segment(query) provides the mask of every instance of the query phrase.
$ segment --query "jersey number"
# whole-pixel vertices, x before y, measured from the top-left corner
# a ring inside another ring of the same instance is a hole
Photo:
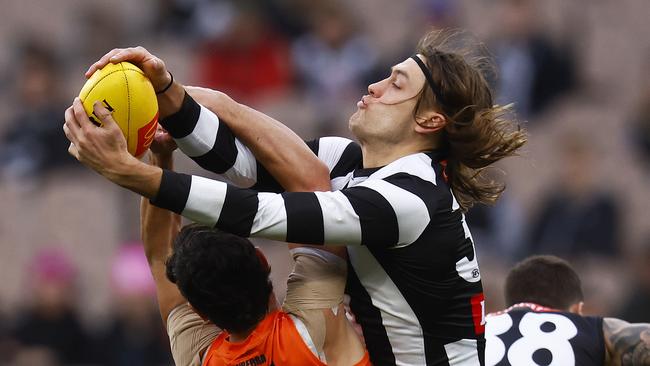
[[[518,339],[506,350],[506,346],[498,336],[507,332],[514,324],[509,314],[504,314],[488,318],[486,328],[486,365],[496,365],[506,357],[510,365],[532,366],[539,365],[534,360],[534,353],[539,352],[550,353],[552,361],[548,366],[573,366],[575,362],[575,357],[569,340],[577,335],[577,327],[567,318],[559,314],[536,313],[526,313],[522,318],[519,324],[519,331],[523,337]]]

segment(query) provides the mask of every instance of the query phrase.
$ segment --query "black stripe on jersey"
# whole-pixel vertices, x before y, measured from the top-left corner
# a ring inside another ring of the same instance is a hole
[[[169,133],[175,139],[186,137],[193,131],[198,121],[201,110],[200,106],[186,91],[184,97],[181,107],[179,111],[161,120],[160,123]]]
[[[330,179],[346,175],[353,170],[362,166],[362,152],[360,147],[356,142],[352,142],[347,145],[337,163],[333,168],[330,174]]]
[[[193,178],[189,175],[174,172],[169,170],[163,169],[160,186],[156,198],[149,200],[151,204],[161,208],[169,210],[179,214],[183,211],[186,203],[189,196],[192,179]]]
[[[286,191],[259,161],[256,162],[257,172],[256,183],[250,188],[259,192],[269,192],[280,193]]]
[[[260,192],[269,192],[280,193],[286,191],[259,161],[257,163],[257,177],[255,185],[250,188]],[[313,153],[317,155],[319,146],[319,141],[317,138],[316,140],[306,141],[306,145],[310,148]]]
[[[315,155],[318,155],[319,147],[320,143],[320,139],[313,139],[315,140],[305,141],[306,144]]]
[[[257,196],[257,192],[249,189],[243,189],[228,185],[222,210],[218,220],[215,226],[219,228],[234,234],[245,237],[249,236],[258,207],[259,201]]]
[[[440,204],[447,201],[446,196],[452,197],[446,186],[434,185],[434,184],[419,177],[402,172],[384,178],[384,180],[419,197],[424,203],[429,213],[430,218],[433,218],[438,207],[447,207]],[[451,200],[448,200],[450,209],[451,207]]]
[[[313,244],[323,244],[324,238],[324,227],[322,213],[320,204],[315,194],[304,192],[296,193],[286,192],[282,194],[286,210],[287,218],[287,233],[286,242]]]
[[[370,296],[360,281],[354,270],[348,258],[348,272],[346,284],[346,293],[350,295],[350,308],[354,314],[363,314],[363,320],[360,324],[362,328],[367,350],[369,352],[371,361],[373,365],[395,365],[396,361],[392,349],[386,330],[382,323],[382,317],[379,309],[373,305]]]
[[[366,187],[353,187],[340,191],[347,197],[360,221],[361,233],[361,245],[389,246],[394,245],[399,241],[399,229],[396,215],[391,205],[381,194],[376,191]]]
[[[224,173],[232,167],[236,160],[238,153],[235,143],[235,137],[226,123],[220,122],[219,127],[214,145],[210,151],[203,155],[198,157],[192,157],[193,160],[204,169],[220,174]]]

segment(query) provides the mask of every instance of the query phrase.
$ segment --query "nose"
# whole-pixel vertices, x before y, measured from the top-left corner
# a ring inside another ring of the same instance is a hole
[[[381,95],[381,88],[380,86],[381,82],[375,82],[377,83],[370,84],[368,87],[368,91],[369,95],[375,98],[379,98]]]

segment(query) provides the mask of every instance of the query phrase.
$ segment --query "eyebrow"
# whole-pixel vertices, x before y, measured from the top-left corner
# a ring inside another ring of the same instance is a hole
[[[393,72],[404,77],[404,78],[409,79],[409,77],[407,73],[403,70],[396,67],[396,66],[392,66],[394,67],[391,67],[391,72]]]

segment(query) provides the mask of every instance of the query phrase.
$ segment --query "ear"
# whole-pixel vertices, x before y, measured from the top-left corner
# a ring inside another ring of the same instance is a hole
[[[418,114],[415,118],[415,131],[422,134],[430,134],[438,131],[442,129],[446,125],[447,121],[444,115],[434,111],[430,111]]]
[[[574,304],[569,307],[569,312],[580,315],[581,317],[583,314],[583,312],[584,302],[580,301],[580,302]]]

